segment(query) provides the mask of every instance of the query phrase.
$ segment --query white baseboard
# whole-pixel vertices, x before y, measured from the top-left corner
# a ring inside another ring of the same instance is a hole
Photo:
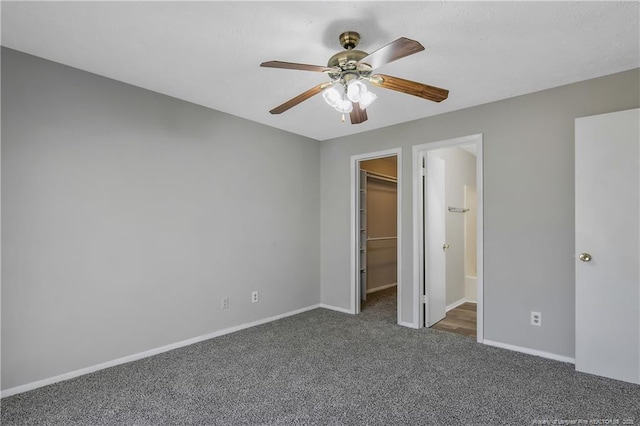
[[[178,342],[123,357],[70,372],[18,386],[4,390],[0,394],[0,398],[2,398],[29,391],[38,388],[84,375],[115,366],[149,357],[165,352],[217,337],[235,332],[298,314],[321,307],[319,304],[314,305],[281,314],[217,331]]]
[[[348,314],[353,314],[353,312],[349,309],[339,307],[331,305],[321,303],[319,306],[321,308],[332,310]]]
[[[396,287],[397,287],[397,283],[394,282],[394,283],[389,284],[371,289],[367,289],[367,294],[373,293],[379,291],[385,290],[389,288]]]
[[[403,322],[405,321],[401,322],[400,321],[399,325],[410,328],[414,329],[418,329],[419,327],[417,325],[410,322]]]
[[[487,345],[519,352],[541,357],[567,363],[575,364],[575,358],[572,358],[544,351],[523,347],[513,345],[484,339],[483,343]]]
[[[446,307],[446,312],[447,312],[463,304],[468,302],[469,301],[465,298],[462,298],[458,300],[447,306]]]

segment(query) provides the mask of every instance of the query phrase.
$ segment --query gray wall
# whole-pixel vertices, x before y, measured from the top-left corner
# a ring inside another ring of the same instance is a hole
[[[640,71],[636,69],[621,73],[351,136],[323,142],[321,146],[321,254],[322,302],[346,309],[350,304],[349,231],[349,172],[350,156],[395,147],[402,147],[403,192],[402,267],[405,290],[412,287],[412,208],[411,149],[413,145],[480,133],[484,135],[484,277],[485,339],[531,348],[571,357],[574,351],[574,118],[638,107],[640,103]],[[402,297],[403,321],[412,321],[412,291],[403,291]],[[546,324],[541,328],[529,326],[530,310],[542,311]]]
[[[465,298],[465,267],[464,222],[465,214],[445,211],[446,225],[445,224],[446,243],[450,245],[446,253],[446,306]],[[459,147],[454,147],[429,151],[428,155],[434,155],[443,159],[445,163],[445,206],[464,208],[464,185],[476,187],[476,157]]]
[[[319,247],[320,171],[318,142],[7,49],[2,49],[2,382],[3,390],[233,326],[320,303]],[[250,304],[251,290],[261,291],[259,304]],[[221,298],[230,296],[230,309],[221,310]]]

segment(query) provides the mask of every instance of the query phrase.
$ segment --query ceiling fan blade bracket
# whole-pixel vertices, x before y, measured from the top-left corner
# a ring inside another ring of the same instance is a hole
[[[377,86],[382,86],[384,80],[382,76],[380,75],[371,75],[368,79],[371,83]]]
[[[332,81],[337,82],[341,80],[342,76],[342,70],[331,70],[326,72],[328,76]]]

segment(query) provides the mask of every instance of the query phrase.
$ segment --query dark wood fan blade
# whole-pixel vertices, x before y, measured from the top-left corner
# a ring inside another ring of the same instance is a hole
[[[351,124],[359,124],[367,120],[368,118],[367,114],[365,109],[361,109],[359,103],[357,102],[353,102],[352,105],[353,105],[353,109],[350,114],[350,118]]]
[[[294,63],[279,61],[268,61],[260,64],[261,67],[266,67],[286,69],[300,70],[307,71],[322,72],[327,71],[333,69],[326,67],[313,65]]]
[[[448,98],[449,90],[444,89],[392,76],[378,74],[370,77],[370,82],[376,86],[405,93],[436,102],[440,102]]]
[[[406,38],[402,37],[394,41],[371,53],[358,62],[369,64],[374,69],[402,58],[421,51],[425,49],[419,42]]]
[[[275,108],[269,111],[272,114],[278,114],[282,113],[306,100],[319,93],[324,89],[334,83],[326,82],[318,85],[312,88],[289,100]]]

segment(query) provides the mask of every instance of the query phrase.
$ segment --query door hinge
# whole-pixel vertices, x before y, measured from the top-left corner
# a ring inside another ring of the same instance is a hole
[[[420,296],[420,303],[425,304],[426,302],[426,296],[427,295],[423,294],[421,295]]]
[[[420,176],[426,176],[426,169],[423,165],[423,167],[421,167],[420,172]]]

